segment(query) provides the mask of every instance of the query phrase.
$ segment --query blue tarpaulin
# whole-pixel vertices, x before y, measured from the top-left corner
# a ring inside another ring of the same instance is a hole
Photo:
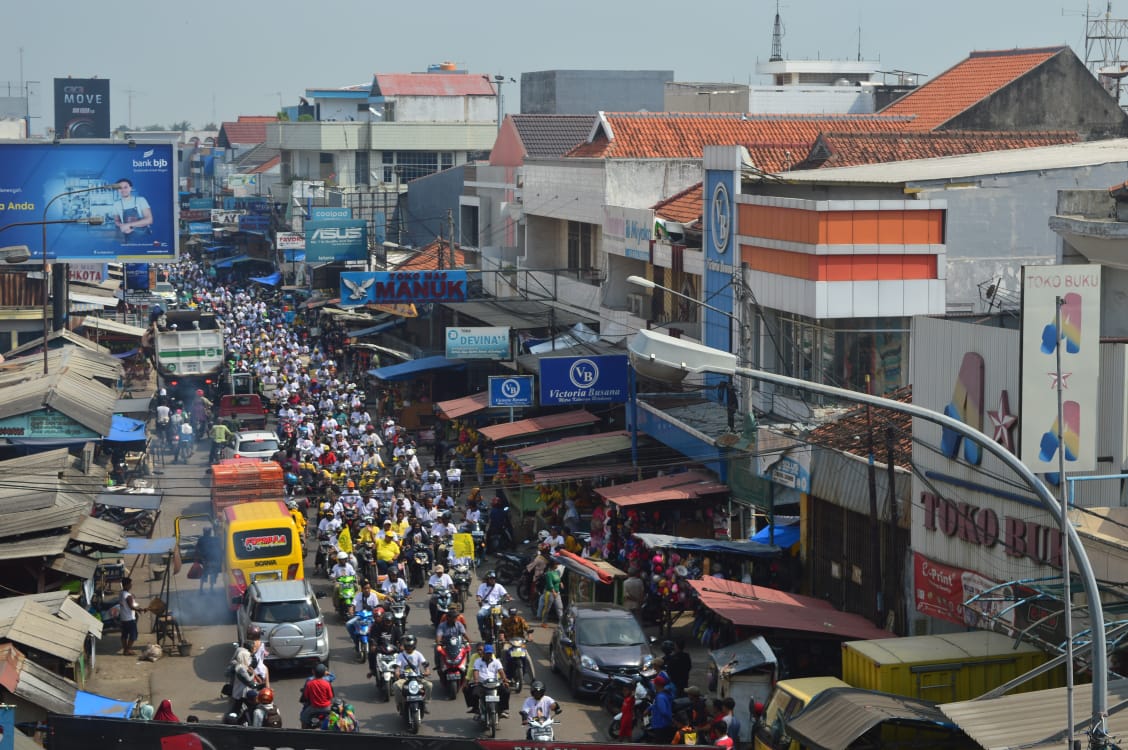
[[[722,553],[753,557],[773,557],[779,554],[780,550],[779,546],[773,546],[752,541],[728,540],[712,540],[704,538],[690,538],[668,535],[636,532],[633,536],[648,547],[654,549],[675,549],[713,554]]]
[[[250,277],[250,281],[270,286],[275,286],[279,284],[281,280],[281,273],[277,271],[267,276],[261,277]]]
[[[218,260],[211,265],[216,268],[228,268],[233,266],[234,264],[250,260],[250,256],[245,255],[238,255]]]
[[[116,353],[111,356],[117,359],[126,359],[131,357],[137,354],[141,350],[138,348],[134,348],[124,352]]]
[[[384,381],[393,381],[410,379],[419,373],[443,369],[463,369],[466,365],[466,361],[450,359],[440,355],[435,355],[367,371],[368,375]]]
[[[786,549],[799,542],[800,534],[800,528],[798,523],[783,525],[776,525],[774,531],[774,545],[782,549]],[[764,544],[770,544],[771,526],[769,525],[750,537],[750,541],[757,542]]]
[[[127,442],[144,441],[146,437],[145,422],[114,413],[109,435],[105,436],[105,440],[113,442]]]
[[[175,546],[176,541],[174,537],[168,537],[149,539],[141,537],[129,536],[127,540],[127,547],[120,553],[126,555],[158,555],[171,553]]]
[[[204,251],[210,253],[214,253],[220,250],[230,249],[234,246],[229,245],[220,244],[216,245],[210,245],[203,248]]]
[[[286,263],[304,263],[306,260],[306,255],[304,250],[289,249],[284,251],[284,259]]]
[[[80,690],[75,695],[73,715],[108,718],[129,718],[135,702],[129,701],[122,701]]]

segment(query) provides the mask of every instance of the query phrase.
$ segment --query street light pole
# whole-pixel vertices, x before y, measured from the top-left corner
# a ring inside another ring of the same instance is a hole
[[[1043,508],[1056,519],[1066,535],[1066,549],[1074,552],[1090,613],[1092,640],[1092,703],[1091,730],[1093,747],[1105,747],[1107,739],[1106,719],[1108,712],[1108,658],[1103,608],[1094,572],[1076,530],[1068,520],[1067,512],[1040,479],[1011,452],[979,431],[954,418],[916,405],[778,374],[740,366],[734,354],[696,345],[653,331],[639,331],[629,345],[632,363],[641,373],[666,380],[671,372],[688,373],[711,372],[724,375],[736,375],[877,407],[919,418],[953,431],[976,443],[1016,473],[1035,494]],[[1065,601],[1066,612],[1071,612],[1072,602]]]

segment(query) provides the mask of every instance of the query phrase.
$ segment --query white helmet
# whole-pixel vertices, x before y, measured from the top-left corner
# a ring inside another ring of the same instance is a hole
[[[343,551],[340,551],[337,556],[337,559],[340,563],[348,560],[348,554]]]

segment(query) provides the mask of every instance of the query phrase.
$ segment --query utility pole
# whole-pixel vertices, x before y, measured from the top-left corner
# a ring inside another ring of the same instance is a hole
[[[448,232],[448,236],[450,240],[449,246],[450,260],[450,268],[454,269],[456,264],[455,261],[455,238],[454,227],[453,210],[449,208],[447,212]]]
[[[499,74],[492,75],[492,79],[490,75],[483,75],[482,78],[493,85],[496,91],[497,111],[497,127],[499,131],[502,125],[504,110],[504,102],[502,86],[506,83],[516,83],[516,79]]]

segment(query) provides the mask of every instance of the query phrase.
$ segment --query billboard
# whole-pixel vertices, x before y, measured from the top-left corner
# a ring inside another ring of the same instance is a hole
[[[171,143],[95,143],[66,140],[58,144],[5,141],[0,143],[0,197],[3,201],[0,226],[29,221],[29,226],[12,227],[3,234],[4,245],[27,245],[31,250],[33,262],[42,262],[43,222],[47,222],[47,260],[99,262],[127,259],[166,261],[176,259],[178,234],[176,157]],[[75,221],[95,217],[104,223],[96,226]]]
[[[489,387],[489,399],[488,403],[490,407],[525,407],[534,405],[534,379],[532,375],[520,375],[518,376],[492,376],[488,377]]]
[[[654,237],[654,210],[640,209],[609,205],[604,205],[603,248],[608,253],[651,262],[651,248]]]
[[[1022,461],[1036,473],[1055,473],[1059,471],[1059,449],[1062,453],[1066,472],[1095,470],[1097,466],[1096,445],[1099,354],[1101,265],[1069,265],[1065,266],[1024,266],[1023,271],[1021,357],[1021,392],[1020,445]],[[1061,390],[1063,423],[1058,430],[1058,386]],[[1056,364],[1060,354],[1060,373]]]
[[[367,223],[362,220],[345,219],[308,221],[304,225],[308,261],[312,263],[322,263],[355,260],[364,261],[367,257],[368,248],[367,237]]]
[[[465,302],[467,298],[467,273],[463,271],[435,271],[372,272],[345,272],[341,274],[340,307],[376,304],[384,305],[401,304]],[[307,249],[312,245],[307,235]]]
[[[628,359],[626,355],[601,355],[585,357],[545,357],[540,359],[540,402],[542,406],[592,403],[621,403],[629,400],[628,372]]]
[[[305,239],[303,233],[291,232],[276,232],[276,247],[281,250],[305,250]]]
[[[129,290],[150,290],[150,277],[149,264],[145,263],[128,263],[124,265],[124,289]]]
[[[310,207],[309,212],[309,220],[319,221],[342,220],[353,220],[352,209],[348,207]]]
[[[446,332],[445,357],[452,359],[489,359],[496,360],[510,358],[510,329],[506,327],[447,327]]]
[[[55,78],[54,85],[55,136],[59,139],[70,139],[111,138],[110,110],[110,79],[96,79]]]

